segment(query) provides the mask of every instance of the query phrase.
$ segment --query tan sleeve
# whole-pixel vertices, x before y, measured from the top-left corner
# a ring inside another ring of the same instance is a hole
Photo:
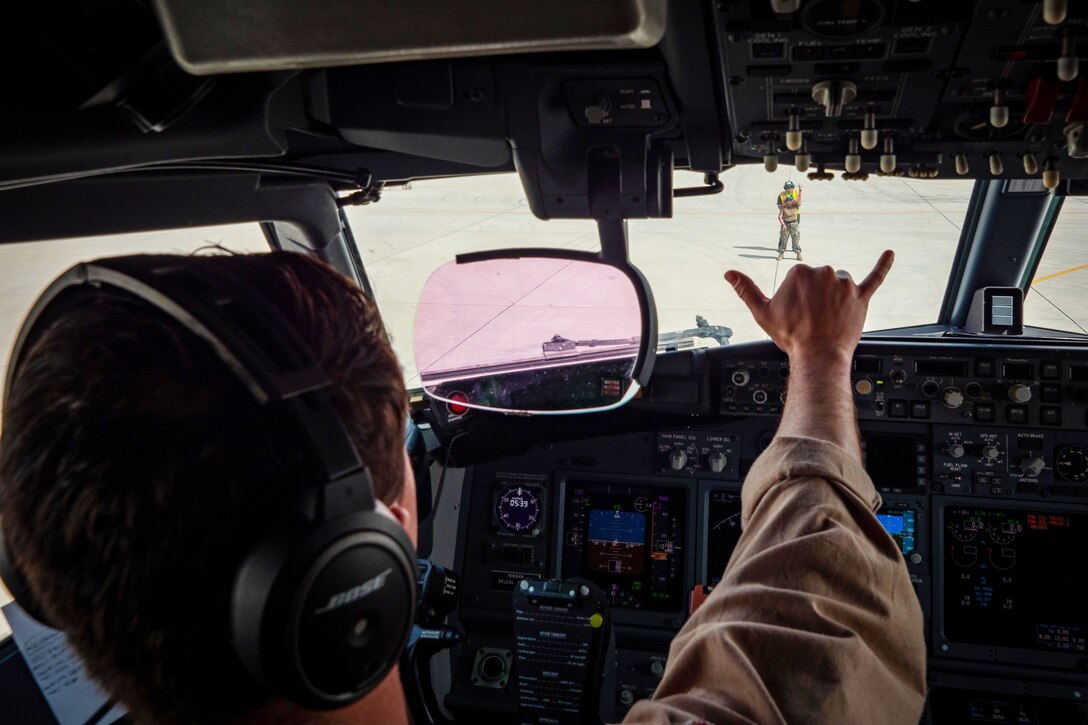
[[[882,502],[865,470],[843,448],[823,440],[777,437],[753,465],[742,490],[742,535],[721,582],[672,642],[666,671],[653,699],[636,703],[624,723],[846,723],[918,724],[925,700],[925,647],[921,611],[900,552],[873,514]]]

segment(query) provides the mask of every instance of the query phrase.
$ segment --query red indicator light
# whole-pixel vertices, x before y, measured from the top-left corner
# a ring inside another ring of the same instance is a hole
[[[447,408],[451,415],[465,415],[470,409],[467,404],[469,400],[468,396],[461,392],[452,392],[447,402]]]

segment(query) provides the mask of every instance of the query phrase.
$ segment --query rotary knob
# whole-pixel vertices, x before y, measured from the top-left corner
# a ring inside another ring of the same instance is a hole
[[[964,396],[961,390],[955,387],[948,387],[943,392],[942,399],[945,406],[951,409],[956,409],[962,406],[964,402]]]
[[[1040,457],[1034,456],[1023,458],[1020,463],[1020,469],[1022,474],[1026,476],[1038,477],[1045,467],[1045,461]]]
[[[1032,394],[1031,388],[1027,385],[1023,384],[1014,384],[1009,387],[1008,392],[1008,396],[1010,400],[1016,403],[1026,403],[1031,400]]]
[[[687,463],[688,457],[686,452],[681,449],[674,449],[670,454],[670,467],[674,470],[678,471],[684,469]]]
[[[622,704],[628,706],[632,705],[634,702],[634,696],[631,690],[625,689],[620,692],[619,698]]]
[[[592,103],[586,106],[584,113],[585,117],[590,124],[601,124],[609,117],[611,110],[611,100],[606,96],[601,96]]]
[[[950,456],[954,458],[962,458],[965,454],[965,449],[961,442],[948,444],[947,451]]]
[[[713,473],[721,473],[726,467],[728,460],[725,454],[721,451],[715,451],[708,456],[708,466]]]
[[[652,661],[650,666],[650,670],[652,674],[658,677],[662,676],[664,672],[664,665],[662,661],[658,659]]]
[[[981,452],[983,458],[989,461],[994,461],[998,459],[1000,452],[996,446],[990,445],[983,447]]]

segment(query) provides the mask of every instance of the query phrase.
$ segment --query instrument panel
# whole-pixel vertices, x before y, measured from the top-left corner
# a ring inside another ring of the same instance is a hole
[[[997,712],[1079,712],[1088,682],[1088,610],[1077,596],[1088,584],[1075,552],[1088,541],[1088,351],[1070,347],[966,346],[944,343],[888,343],[863,341],[856,354],[852,382],[867,468],[884,501],[876,517],[901,551],[925,617],[934,695],[926,713],[931,723],[969,706],[972,698]],[[605,672],[601,717],[617,722],[636,700],[651,695],[664,669],[669,644],[694,602],[717,584],[741,535],[741,490],[744,476],[771,439],[790,386],[785,357],[767,342],[716,350],[709,381],[719,408],[688,427],[652,429],[539,445],[522,454],[467,469],[456,563],[464,575],[464,594],[456,619],[465,632],[445,704],[453,713],[516,722],[517,694],[508,687],[480,686],[479,653],[512,650],[511,593],[522,577],[587,578],[606,592],[613,616],[615,644]],[[980,696],[1000,684],[1023,700],[989,700]],[[1030,717],[1019,722],[1064,722]]]

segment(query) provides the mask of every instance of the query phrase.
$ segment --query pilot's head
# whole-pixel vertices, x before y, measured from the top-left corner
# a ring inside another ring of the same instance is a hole
[[[142,722],[218,722],[276,703],[241,668],[228,641],[228,604],[237,561],[290,501],[302,478],[296,443],[258,405],[205,342],[150,305],[131,296],[88,291],[85,303],[68,307],[26,352],[4,408],[0,463],[0,519],[15,562],[49,621],[62,628],[92,674]],[[178,258],[178,264],[215,264],[263,291],[296,328],[334,384],[333,402],[371,473],[377,495],[415,539],[415,490],[405,462],[403,439],[407,399],[401,373],[375,305],[354,285],[325,265],[291,252],[208,258]]]

